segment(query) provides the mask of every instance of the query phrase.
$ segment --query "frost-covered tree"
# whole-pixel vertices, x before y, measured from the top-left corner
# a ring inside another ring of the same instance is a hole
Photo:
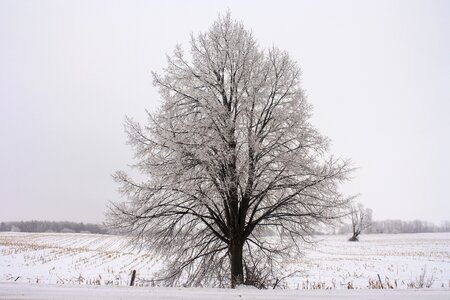
[[[359,241],[359,236],[362,232],[362,231],[367,229],[371,226],[372,220],[372,210],[369,208],[366,209],[361,203],[353,204],[352,203],[350,212],[352,229],[352,237],[348,241]]]
[[[138,183],[121,170],[114,175],[126,200],[112,204],[109,223],[136,236],[142,244],[165,256],[168,265],[162,277],[167,284],[234,286],[241,284],[253,284],[261,287],[279,280],[278,267],[284,257],[296,257],[302,242],[318,222],[329,222],[342,216],[349,201],[338,192],[338,184],[346,179],[350,170],[346,161],[335,159],[328,153],[328,141],[309,123],[311,108],[300,85],[300,69],[287,53],[275,48],[261,49],[251,33],[228,15],[219,17],[208,32],[191,37],[188,54],[177,46],[162,74],[153,73],[154,85],[158,88],[163,101],[159,110],[154,114],[150,114],[147,125],[142,125],[128,118],[125,125],[129,144],[133,147],[137,162],[134,166],[149,179]]]

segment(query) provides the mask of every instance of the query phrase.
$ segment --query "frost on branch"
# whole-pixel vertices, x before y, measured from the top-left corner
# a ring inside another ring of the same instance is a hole
[[[227,14],[216,21],[208,32],[191,37],[189,54],[185,54],[179,46],[169,58],[162,74],[153,74],[154,83],[164,101],[156,114],[150,115],[147,124],[143,125],[127,118],[126,127],[129,143],[135,151],[136,167],[148,180],[139,184],[123,172],[117,172],[114,177],[120,185],[125,201],[112,204],[109,219],[112,226],[134,235],[143,244],[165,257],[168,265],[161,277],[167,285],[182,284],[198,286],[235,286],[239,284],[251,284],[261,287],[271,287],[282,278],[283,259],[294,258],[298,255],[301,245],[316,224],[330,222],[341,217],[349,200],[338,192],[338,184],[346,180],[350,170],[346,161],[333,158],[328,152],[328,141],[309,122],[311,108],[300,85],[300,69],[287,53],[276,48],[266,50],[259,47],[251,33]]]

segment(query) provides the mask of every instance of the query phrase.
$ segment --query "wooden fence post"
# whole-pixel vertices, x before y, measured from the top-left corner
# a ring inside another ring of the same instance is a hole
[[[379,274],[377,274],[378,276],[379,281],[381,285],[381,288],[384,289],[383,284],[382,282]]]
[[[136,270],[133,270],[132,273],[131,277],[130,286],[134,286],[135,278],[136,274]]]

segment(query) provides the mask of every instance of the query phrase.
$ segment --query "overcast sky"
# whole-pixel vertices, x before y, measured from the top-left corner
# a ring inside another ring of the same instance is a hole
[[[348,194],[360,193],[359,201],[373,209],[375,219],[423,219],[437,223],[450,217],[450,1],[216,1],[127,1],[0,1],[0,221],[25,220],[64,220],[90,222],[102,222],[108,201],[118,199],[117,186],[109,175],[133,163],[131,150],[126,144],[122,124],[126,115],[145,121],[145,109],[153,110],[161,103],[156,88],[152,87],[150,71],[160,71],[166,64],[165,55],[172,52],[176,44],[187,46],[189,34],[208,30],[218,14],[230,9],[232,16],[252,30],[261,47],[275,45],[289,52],[303,70],[303,85],[314,108],[313,124],[332,140],[332,152],[340,156],[350,158],[358,169],[354,174],[354,180],[342,188]]]

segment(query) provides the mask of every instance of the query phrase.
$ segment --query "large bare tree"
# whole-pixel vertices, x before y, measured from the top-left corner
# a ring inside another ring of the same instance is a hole
[[[113,203],[109,218],[110,224],[135,235],[143,243],[166,257],[168,264],[163,276],[167,284],[234,286],[242,283],[264,286],[270,283],[283,257],[296,255],[300,249],[300,243],[317,223],[331,221],[342,216],[349,201],[338,192],[338,184],[345,180],[350,170],[346,161],[335,159],[328,153],[328,141],[309,122],[311,108],[300,85],[300,69],[287,53],[274,48],[266,50],[260,48],[251,33],[227,14],[218,18],[208,32],[191,37],[188,55],[178,46],[168,60],[168,65],[161,75],[153,73],[154,85],[158,88],[163,101],[161,107],[154,115],[150,114],[146,126],[127,118],[126,127],[129,143],[135,151],[136,168],[149,179],[138,183],[120,170],[114,176],[127,200]]]

